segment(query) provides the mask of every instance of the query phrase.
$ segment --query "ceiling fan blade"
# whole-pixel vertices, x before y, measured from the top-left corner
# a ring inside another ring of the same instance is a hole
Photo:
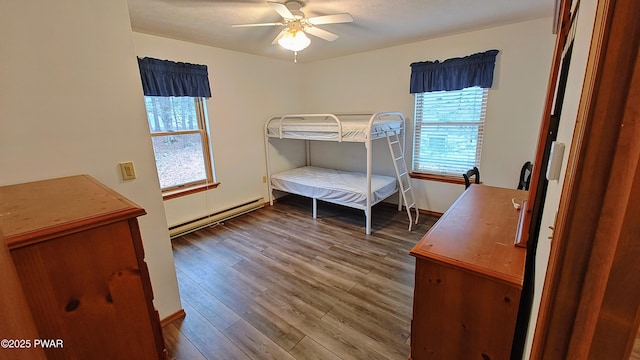
[[[279,33],[274,39],[272,43],[273,44],[278,44],[278,40],[283,37],[283,36],[288,29],[286,28],[279,32]]]
[[[281,16],[285,19],[293,19],[295,18],[291,11],[287,8],[285,4],[274,2],[267,1],[268,4]]]
[[[286,24],[278,22],[274,22],[272,23],[264,23],[244,24],[234,24],[230,26],[232,27],[250,27],[269,26],[281,26]]]
[[[319,28],[314,26],[310,26],[312,27],[308,27],[303,30],[307,33],[328,41],[332,41],[336,40],[339,36],[335,34]]]
[[[353,22],[353,18],[350,14],[346,13],[329,15],[313,17],[307,19],[308,22],[314,25],[341,23]]]

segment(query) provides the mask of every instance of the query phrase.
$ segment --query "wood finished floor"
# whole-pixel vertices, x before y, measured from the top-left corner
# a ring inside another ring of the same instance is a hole
[[[311,217],[311,200],[295,196],[289,196],[273,205],[230,220],[223,225],[207,228],[172,240],[182,304],[187,316],[163,328],[170,359],[408,359],[415,260],[407,253],[435,221],[435,217],[421,214],[419,224],[409,233],[406,212],[398,212],[396,207],[380,204],[373,208],[372,235],[364,235],[364,215],[362,211],[319,202],[317,220]]]

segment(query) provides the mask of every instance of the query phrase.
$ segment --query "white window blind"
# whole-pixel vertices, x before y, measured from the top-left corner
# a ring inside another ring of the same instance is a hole
[[[476,87],[472,87],[461,90],[415,93],[415,111],[413,164],[412,171],[418,173],[459,176],[475,166],[479,166],[480,162],[488,89]]]

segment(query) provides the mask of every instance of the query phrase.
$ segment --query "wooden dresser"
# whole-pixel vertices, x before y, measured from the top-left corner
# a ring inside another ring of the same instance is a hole
[[[411,251],[416,260],[413,314],[411,338],[411,356],[412,360],[433,359],[469,359],[502,360],[510,358],[524,274],[526,249],[513,245],[520,212],[512,206],[512,198],[520,204],[527,196],[528,192],[473,184],[462,195],[415,246]]]
[[[158,314],[152,305],[153,295],[138,225],[137,217],[145,214],[144,210],[90,177],[82,175],[0,187],[0,224],[36,327],[39,339],[52,340],[49,344],[54,346],[44,350],[48,359],[154,359],[165,358],[166,354]]]
[[[38,338],[38,334],[30,311],[27,304],[22,287],[8,249],[2,237],[2,229],[0,229],[0,281],[2,292],[0,299],[0,341],[5,341],[0,348],[0,360],[35,360],[46,359],[42,349],[31,346],[27,347],[26,340]]]

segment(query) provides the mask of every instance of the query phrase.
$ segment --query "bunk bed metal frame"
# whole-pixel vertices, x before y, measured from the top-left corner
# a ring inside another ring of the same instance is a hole
[[[397,191],[399,196],[398,211],[405,207],[409,221],[409,232],[413,224],[418,222],[419,212],[416,206],[404,157],[406,120],[403,114],[399,112],[380,112],[372,114],[356,113],[334,114],[327,113],[309,114],[292,114],[270,118],[265,124],[264,128],[268,191],[270,205],[274,202],[269,144],[269,138],[305,140],[306,158],[306,166],[311,164],[310,141],[357,142],[364,143],[366,151],[366,205],[321,199],[321,200],[364,210],[366,219],[366,234],[371,234],[371,211],[372,205],[385,199],[373,200],[372,191],[372,141],[379,139],[387,139],[397,178],[397,190],[385,197],[387,198]],[[355,119],[361,119],[366,125],[353,132],[346,125]],[[395,120],[400,126],[377,126],[376,121]],[[298,194],[313,198],[313,218],[317,217],[317,201],[316,197],[303,194]],[[321,122],[323,126],[316,126],[315,120]],[[415,220],[411,212],[412,206],[415,210]]]

